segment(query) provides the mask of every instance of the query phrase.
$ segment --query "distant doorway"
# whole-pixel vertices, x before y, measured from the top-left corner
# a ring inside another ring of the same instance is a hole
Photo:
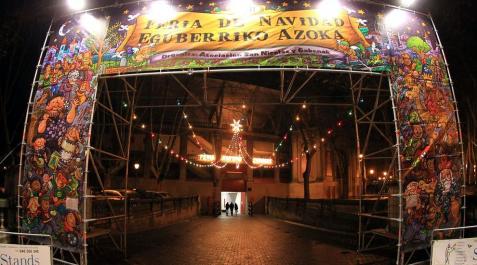
[[[221,192],[221,208],[222,212],[226,212],[226,204],[229,203],[233,203],[238,205],[238,211],[237,215],[239,215],[245,212],[246,193],[244,192],[232,192],[225,191]],[[234,216],[236,212],[234,207]],[[229,214],[230,216],[230,212],[229,210]]]

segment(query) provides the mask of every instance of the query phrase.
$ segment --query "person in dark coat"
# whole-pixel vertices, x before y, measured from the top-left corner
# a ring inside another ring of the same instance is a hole
[[[230,208],[231,216],[233,216],[234,204],[235,203],[231,202],[229,208]]]
[[[235,208],[236,216],[238,213],[238,205],[239,204],[235,203]]]
[[[225,206],[226,210],[226,216],[228,216],[228,212],[229,208],[231,208],[228,202],[227,202]]]

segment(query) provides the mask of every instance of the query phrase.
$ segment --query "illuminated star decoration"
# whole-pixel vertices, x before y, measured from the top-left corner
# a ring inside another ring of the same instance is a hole
[[[241,132],[242,125],[240,124],[240,120],[235,120],[234,118],[232,125],[231,123],[233,133],[237,134],[237,133]]]

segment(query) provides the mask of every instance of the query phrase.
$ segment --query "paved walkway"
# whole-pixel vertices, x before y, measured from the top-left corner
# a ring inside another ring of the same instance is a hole
[[[229,217],[223,216],[218,218],[203,217],[180,223],[157,230],[132,235],[128,237],[129,253],[127,264],[154,265],[160,264],[201,265],[230,265],[234,264],[249,265],[302,265],[318,264],[329,265],[353,265],[357,264],[355,251],[326,242],[325,236],[314,230],[287,223],[283,221],[266,217],[255,216]],[[387,262],[377,261],[373,258],[364,263],[371,264],[385,264]],[[110,260],[114,265],[119,262]]]

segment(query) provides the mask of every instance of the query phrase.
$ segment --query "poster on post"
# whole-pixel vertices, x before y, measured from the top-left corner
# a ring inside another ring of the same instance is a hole
[[[52,259],[50,246],[34,245],[28,245],[6,244],[0,244],[0,264],[3,265],[48,265],[52,264]]]
[[[477,238],[463,238],[465,239],[442,240],[438,240],[433,242],[432,249],[432,258],[431,265],[477,265]]]

